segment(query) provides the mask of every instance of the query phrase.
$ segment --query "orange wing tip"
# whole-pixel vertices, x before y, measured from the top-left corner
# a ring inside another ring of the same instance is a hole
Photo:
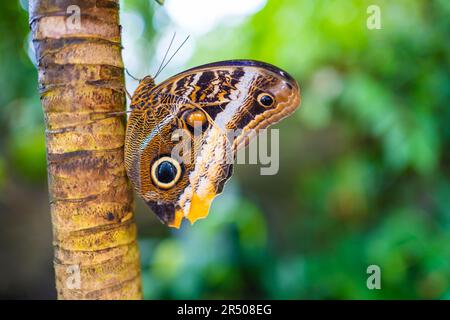
[[[201,197],[196,193],[195,192],[191,200],[190,209],[187,218],[190,222],[192,224],[193,224],[199,219],[204,219],[208,215],[211,204],[213,200],[216,195],[216,193],[212,192],[206,194],[206,196]]]
[[[168,222],[168,226],[174,228],[179,229],[181,225],[182,220],[184,215],[182,210],[176,210],[175,212],[175,216],[173,221],[169,223]]]
[[[192,197],[189,212],[185,217],[191,222],[189,223],[194,224],[197,220],[206,218],[209,212],[210,207],[212,202],[216,195],[216,193],[212,192],[201,198],[196,192]],[[175,216],[173,221],[168,224],[168,226],[174,228],[179,229],[182,221],[185,216],[183,210],[180,209],[175,211]]]

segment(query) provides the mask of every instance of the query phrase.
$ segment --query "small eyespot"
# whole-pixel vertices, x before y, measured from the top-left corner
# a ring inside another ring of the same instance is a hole
[[[269,94],[265,93],[261,93],[258,97],[257,99],[258,101],[262,106],[267,108],[273,106],[274,102],[274,97]]]
[[[192,111],[189,111],[185,116],[185,120],[188,125],[192,127],[201,126],[203,126],[207,121],[208,120],[204,112],[200,110],[196,110]]]
[[[182,173],[181,167],[178,161],[170,157],[166,156],[161,158],[154,162],[151,169],[151,176],[153,181],[157,187],[164,189],[168,189],[172,187],[177,183],[181,176],[181,171]]]
[[[210,123],[207,115],[205,111],[201,109],[194,109],[192,110],[188,110],[184,112],[182,118],[183,118],[187,128],[193,135],[203,134],[209,126]]]

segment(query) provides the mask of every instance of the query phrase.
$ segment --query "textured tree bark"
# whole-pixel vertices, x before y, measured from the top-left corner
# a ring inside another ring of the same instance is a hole
[[[118,0],[30,0],[30,24],[38,66],[40,95],[46,122],[46,139],[50,201],[54,238],[56,286],[59,299],[141,299],[141,289],[139,253],[136,241],[136,227],[133,220],[133,201],[131,189],[125,172],[123,151],[125,131],[124,117],[104,117],[108,112],[123,111],[125,105],[124,84],[124,68],[122,60]]]

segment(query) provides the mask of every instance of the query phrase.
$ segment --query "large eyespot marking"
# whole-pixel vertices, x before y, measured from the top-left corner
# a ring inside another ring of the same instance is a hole
[[[274,99],[272,95],[266,93],[262,93],[258,95],[257,100],[259,104],[266,108],[271,107],[272,107],[274,103]]]
[[[181,167],[178,161],[170,157],[166,156],[161,158],[154,162],[151,169],[151,176],[153,181],[157,187],[164,189],[168,189],[172,187],[177,183],[181,176],[181,171],[182,173]]]

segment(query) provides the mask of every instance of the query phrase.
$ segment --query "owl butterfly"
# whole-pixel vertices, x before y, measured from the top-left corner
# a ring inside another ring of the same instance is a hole
[[[148,76],[141,80],[131,99],[131,111],[127,125],[125,148],[125,162],[127,173],[136,191],[156,214],[162,222],[172,227],[179,228],[184,217],[192,223],[207,216],[213,198],[222,191],[225,182],[232,176],[232,164],[227,159],[230,149],[233,158],[240,148],[245,146],[258,130],[262,130],[291,114],[298,106],[300,102],[299,86],[291,76],[276,67],[266,63],[249,60],[233,60],[208,64],[190,69],[168,79],[157,86],[152,77]],[[183,129],[182,140],[190,140],[195,146],[187,152],[173,153],[181,142],[173,134]],[[237,130],[238,134],[231,136],[225,133],[230,130]],[[185,161],[189,157],[193,161]]]

